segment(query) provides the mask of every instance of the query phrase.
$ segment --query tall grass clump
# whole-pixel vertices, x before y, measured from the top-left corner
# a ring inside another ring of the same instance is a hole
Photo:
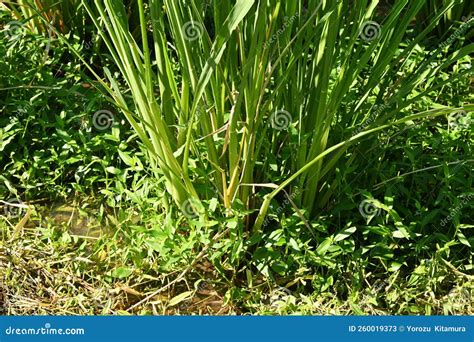
[[[472,43],[453,52],[441,44],[425,59],[407,67],[408,58],[435,28],[440,19],[461,0],[445,1],[431,17],[428,25],[421,30],[412,30],[418,14],[428,3],[424,0],[397,0],[381,20],[376,15],[377,1],[328,1],[324,0],[290,1],[247,0],[227,1],[192,0],[138,0],[135,5],[139,15],[139,35],[133,35],[126,6],[121,1],[100,0],[82,3],[111,55],[116,73],[104,67],[104,78],[97,76],[115,103],[121,110],[147,149],[151,169],[166,180],[167,191],[176,204],[191,217],[206,217],[206,203],[214,198],[221,203],[227,216],[235,208],[258,212],[247,216],[247,227],[255,232],[261,230],[271,202],[285,195],[310,218],[320,214],[333,195],[334,170],[354,143],[379,131],[405,123],[472,109],[467,103],[458,108],[436,107],[413,113],[411,104],[454,80],[449,78],[441,84],[423,86],[426,79],[449,69],[455,63],[474,51]],[[444,54],[444,58],[440,63],[438,57]]]

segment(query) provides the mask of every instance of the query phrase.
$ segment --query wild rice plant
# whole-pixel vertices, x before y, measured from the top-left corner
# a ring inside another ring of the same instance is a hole
[[[256,220],[247,219],[257,233],[261,228],[271,202],[280,193],[294,194],[294,203],[311,215],[318,215],[332,195],[334,168],[355,142],[376,132],[410,121],[445,115],[461,109],[472,110],[472,105],[461,108],[438,108],[412,114],[410,106],[434,90],[452,82],[421,87],[427,79],[473,53],[474,46],[468,45],[450,54],[440,63],[437,57],[445,51],[441,46],[414,67],[406,68],[407,61],[417,47],[435,27],[436,23],[460,0],[446,1],[432,17],[429,25],[414,37],[407,36],[414,19],[426,4],[425,0],[397,0],[382,20],[375,18],[378,1],[348,1],[308,0],[304,1],[256,0],[221,1],[203,0],[137,0],[141,36],[133,36],[123,1],[97,0],[93,5],[86,1],[82,2],[112,56],[118,75],[105,68],[106,81],[101,81],[138,135],[149,153],[150,165],[158,176],[165,176],[167,190],[177,205],[205,217],[205,201],[215,197],[229,210],[239,204],[250,210],[260,210]],[[123,79],[128,87],[125,91],[119,86]]]

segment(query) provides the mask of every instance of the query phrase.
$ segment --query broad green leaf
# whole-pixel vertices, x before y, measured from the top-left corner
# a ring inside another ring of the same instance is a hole
[[[356,227],[349,227],[344,230],[336,235],[334,239],[335,242],[337,242],[341,241],[345,239],[351,235],[357,230]]]
[[[132,274],[133,270],[131,268],[122,266],[117,268],[112,272],[112,276],[116,278],[123,279],[128,277]]]

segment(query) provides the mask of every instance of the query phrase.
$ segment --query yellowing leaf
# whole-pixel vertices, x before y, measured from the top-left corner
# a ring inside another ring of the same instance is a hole
[[[172,298],[169,302],[169,306],[174,306],[190,298],[194,293],[194,291],[186,291]]]

